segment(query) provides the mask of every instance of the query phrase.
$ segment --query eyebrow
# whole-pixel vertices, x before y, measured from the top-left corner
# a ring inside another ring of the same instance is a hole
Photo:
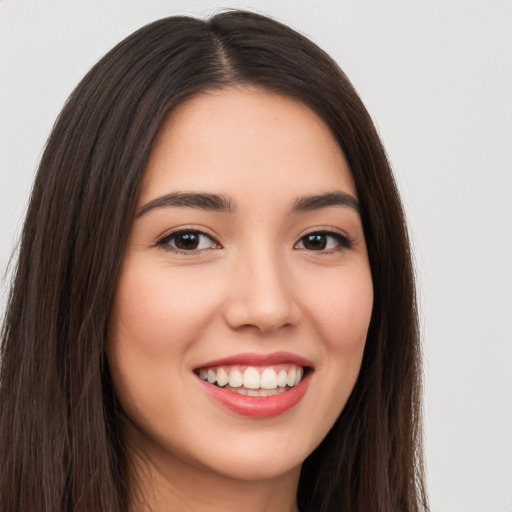
[[[175,192],[158,197],[150,201],[143,206],[138,213],[136,217],[140,217],[154,209],[166,207],[198,208],[209,211],[226,212],[231,213],[236,210],[236,204],[228,197],[220,195],[208,193],[185,193]],[[336,206],[345,206],[353,208],[360,214],[361,210],[359,203],[352,195],[339,191],[335,191],[317,195],[304,196],[297,199],[292,208],[291,213],[309,211]]]
[[[297,200],[292,208],[292,212],[302,212],[337,206],[345,206],[350,207],[356,210],[358,214],[361,214],[361,208],[359,202],[350,194],[340,191],[334,191],[323,194],[307,196],[302,197]]]
[[[230,199],[224,196],[210,193],[183,193],[175,192],[154,199],[145,204],[138,213],[136,217],[140,217],[152,210],[157,208],[168,207],[198,208],[209,211],[228,212],[233,212],[236,208],[234,202]]]

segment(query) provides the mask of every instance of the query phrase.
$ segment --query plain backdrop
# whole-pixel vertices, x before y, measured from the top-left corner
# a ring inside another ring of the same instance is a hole
[[[181,13],[203,16],[226,7],[242,7],[272,15],[306,34],[334,57],[353,82],[374,119],[389,154],[406,207],[414,249],[418,276],[425,361],[425,428],[428,480],[433,512],[512,512],[512,243],[512,0],[430,0],[426,1],[366,0],[274,0],[232,1],[104,0],[98,1],[0,0],[0,272],[4,271],[17,240],[36,167],[50,129],[65,100],[82,76],[108,49],[137,28],[160,17]],[[8,282],[4,279],[0,291],[4,302]]]

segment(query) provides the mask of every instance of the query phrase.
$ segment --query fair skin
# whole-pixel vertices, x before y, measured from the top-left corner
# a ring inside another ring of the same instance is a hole
[[[300,103],[259,89],[230,88],[199,94],[178,106],[162,126],[148,160],[133,226],[119,282],[110,329],[108,355],[114,384],[126,418],[124,426],[141,505],[132,500],[132,510],[167,512],[209,511],[294,512],[301,463],[326,436],[345,404],[358,376],[372,309],[373,290],[363,230],[357,206],[357,194],[347,162],[328,128],[316,114]],[[263,372],[271,376],[261,397],[240,395],[246,387],[257,394],[264,386]],[[245,378],[247,369],[256,375],[256,390]],[[221,390],[222,372],[229,377],[228,387]],[[290,381],[275,384],[280,372]],[[206,381],[213,375],[219,382]]]

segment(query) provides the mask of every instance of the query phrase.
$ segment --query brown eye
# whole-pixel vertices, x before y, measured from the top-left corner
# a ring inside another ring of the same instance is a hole
[[[303,237],[302,242],[305,249],[310,250],[324,250],[327,245],[327,235],[323,234],[311,234]]]
[[[200,236],[198,233],[190,232],[188,233],[184,233],[174,236],[173,241],[174,239],[174,246],[179,249],[184,250],[195,250],[198,248],[200,241]]]
[[[175,232],[168,235],[158,242],[158,246],[168,250],[173,250],[179,252],[195,252],[213,248],[219,248],[218,244],[209,236],[201,231],[193,230],[183,230],[181,231]]]
[[[351,247],[351,241],[345,236],[336,232],[315,232],[303,236],[296,245],[295,248],[299,249],[303,249],[311,251],[333,251]]]

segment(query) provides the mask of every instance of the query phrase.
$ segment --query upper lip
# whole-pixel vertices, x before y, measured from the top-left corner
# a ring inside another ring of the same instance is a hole
[[[242,353],[214,360],[205,363],[197,367],[196,369],[235,365],[262,366],[269,366],[286,363],[293,363],[298,366],[307,367],[311,367],[313,366],[312,362],[305,358],[289,352],[281,351],[267,354],[253,353]]]

